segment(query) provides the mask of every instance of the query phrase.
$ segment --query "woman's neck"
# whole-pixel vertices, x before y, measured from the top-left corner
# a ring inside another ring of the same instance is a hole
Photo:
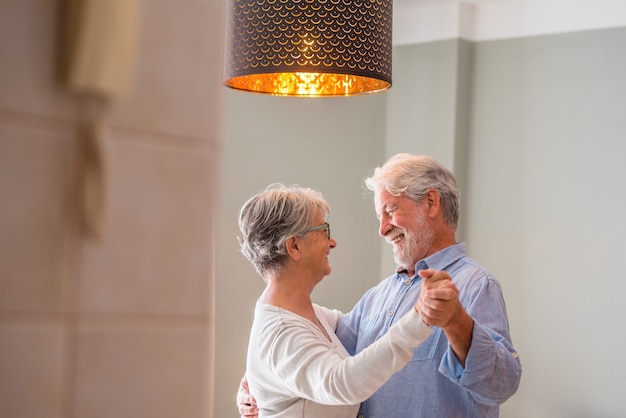
[[[310,320],[315,324],[319,323],[315,313],[310,295],[313,289],[309,289],[303,285],[301,280],[294,280],[284,276],[276,278],[269,278],[265,289],[259,299],[263,303],[269,304],[289,311]]]

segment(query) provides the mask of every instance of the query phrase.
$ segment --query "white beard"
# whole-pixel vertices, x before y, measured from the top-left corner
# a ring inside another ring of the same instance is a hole
[[[400,243],[393,246],[394,260],[399,269],[412,270],[415,266],[417,262],[427,256],[428,252],[432,246],[434,239],[434,232],[428,226],[424,215],[419,214],[418,217],[418,225],[416,230],[420,232],[411,232],[403,231],[404,237]]]

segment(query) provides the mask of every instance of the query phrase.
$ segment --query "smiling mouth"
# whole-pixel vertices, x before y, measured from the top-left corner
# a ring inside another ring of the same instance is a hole
[[[397,244],[398,243],[404,238],[404,234],[399,234],[393,238],[388,240],[389,243],[393,245]]]

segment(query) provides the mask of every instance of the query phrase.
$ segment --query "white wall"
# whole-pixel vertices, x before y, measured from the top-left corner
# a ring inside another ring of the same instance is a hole
[[[520,391],[506,410],[509,417],[617,417],[626,415],[626,408],[620,397],[626,387],[626,367],[620,359],[626,348],[623,320],[626,316],[624,297],[626,287],[619,261],[626,250],[626,196],[624,192],[626,145],[624,140],[626,97],[626,29],[622,28],[479,44],[477,48],[472,121],[467,209],[469,245],[474,255],[502,278],[508,298],[514,337],[526,371]]]

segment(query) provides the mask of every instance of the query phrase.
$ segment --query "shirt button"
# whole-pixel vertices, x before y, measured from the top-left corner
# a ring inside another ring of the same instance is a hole
[[[406,279],[405,282],[406,285],[409,286],[411,285],[411,281],[410,279]]]
[[[388,314],[390,317],[393,316],[394,312],[395,311],[391,310],[388,312]]]

